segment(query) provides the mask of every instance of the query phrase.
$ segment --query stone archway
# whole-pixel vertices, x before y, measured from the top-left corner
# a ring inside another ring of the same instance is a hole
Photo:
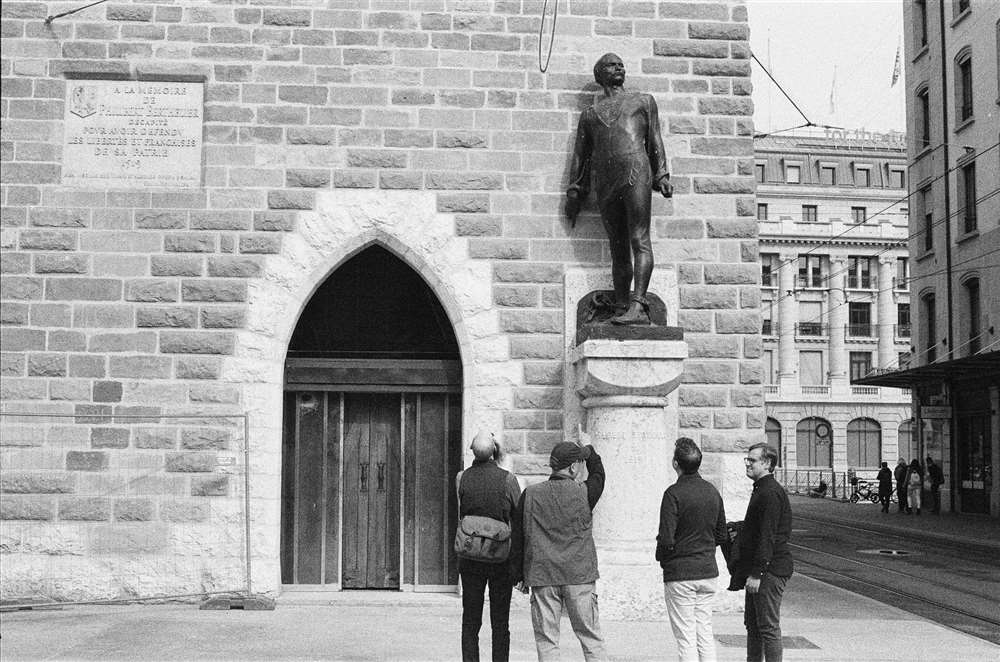
[[[238,335],[233,358],[226,362],[224,379],[242,385],[250,424],[253,579],[257,590],[277,590],[280,585],[280,506],[283,380],[287,347],[302,312],[314,293],[337,267],[367,247],[377,244],[392,252],[423,278],[439,300],[453,328],[461,356],[462,374],[462,439],[469,438],[471,429],[478,426],[500,427],[502,406],[509,401],[516,379],[510,372],[507,339],[500,333],[497,313],[492,306],[492,267],[489,261],[469,260],[467,240],[454,234],[454,216],[437,212],[435,194],[418,191],[347,191],[318,192],[315,210],[300,212],[295,229],[283,237],[281,253],[268,258],[262,276],[249,285],[247,328]]]
[[[459,471],[461,459],[461,373],[458,348],[449,319],[425,281],[394,254],[376,243],[342,264],[313,295],[294,331],[286,360],[282,462],[281,559],[283,586],[316,590],[367,589],[430,591],[453,590],[457,582],[457,562],[450,550],[458,510],[451,479]]]

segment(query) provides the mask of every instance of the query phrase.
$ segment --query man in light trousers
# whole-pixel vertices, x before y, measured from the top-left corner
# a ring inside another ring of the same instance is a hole
[[[727,554],[729,545],[723,501],[717,489],[701,477],[698,471],[702,461],[702,453],[693,440],[683,437],[676,441],[672,464],[678,475],[677,482],[666,489],[661,503],[659,532],[657,538],[656,558],[663,570],[665,600],[669,619],[677,643],[679,660],[683,662],[716,662],[716,653],[712,627],[712,604],[717,588],[718,569],[715,554],[716,545],[721,545]]]
[[[528,487],[522,493],[517,511],[521,513],[520,525],[513,528],[513,552],[521,555],[523,546],[523,583],[531,589],[531,615],[539,662],[559,660],[560,619],[565,609],[587,661],[605,661],[606,653],[600,627],[595,583],[599,576],[595,543],[592,534],[592,511],[604,490],[605,475],[601,458],[591,445],[583,446],[563,441],[552,449],[549,462],[552,472],[548,480]],[[584,482],[578,482],[585,464],[588,476]]]

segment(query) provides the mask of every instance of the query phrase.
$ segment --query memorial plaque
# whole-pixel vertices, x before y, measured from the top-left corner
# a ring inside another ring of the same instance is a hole
[[[201,164],[204,85],[200,83],[128,81],[70,80],[67,85],[62,180],[65,185],[95,187],[196,187],[201,185]]]

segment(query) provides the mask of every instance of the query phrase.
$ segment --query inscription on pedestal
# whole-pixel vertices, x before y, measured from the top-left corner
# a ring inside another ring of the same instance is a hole
[[[195,187],[201,184],[201,164],[204,85],[199,83],[128,81],[70,80],[67,85],[62,176],[63,184],[108,187],[144,187],[148,186]]]

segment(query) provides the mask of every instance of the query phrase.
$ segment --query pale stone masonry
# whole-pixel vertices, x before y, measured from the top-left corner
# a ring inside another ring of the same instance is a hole
[[[737,520],[748,486],[738,452],[763,437],[762,349],[747,12],[743,2],[583,1],[561,6],[549,72],[539,73],[537,53],[542,3],[535,0],[344,0],[230,4],[132,2],[101,4],[45,24],[45,17],[75,8],[72,4],[10,1],[2,4],[2,388],[2,411],[53,415],[48,418],[3,418],[2,570],[6,593],[27,590],[46,573],[72,572],[97,579],[47,588],[55,599],[219,590],[240,586],[243,431],[236,416],[249,415],[252,547],[256,590],[279,591],[283,362],[296,321],[315,289],[344,261],[371,244],[383,245],[420,274],[446,310],[462,354],[462,439],[482,426],[498,431],[526,480],[541,474],[552,443],[577,437],[562,414],[576,394],[566,386],[564,277],[568,268],[610,268],[607,240],[591,200],[573,230],[560,215],[578,114],[596,92],[590,68],[604,51],[620,53],[628,69],[627,87],[655,95],[676,196],[653,201],[656,269],[672,275],[689,354],[677,396],[677,433],[695,438],[708,453],[704,471],[723,491]],[[186,81],[204,84],[201,186],[190,188],[67,187],[61,183],[68,86],[79,80]],[[129,578],[155,554],[170,570],[143,573],[138,586]],[[192,557],[226,556],[217,567]]]

